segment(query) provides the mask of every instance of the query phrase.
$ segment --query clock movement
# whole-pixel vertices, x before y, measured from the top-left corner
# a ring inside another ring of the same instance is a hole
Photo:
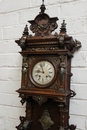
[[[19,53],[22,55],[23,59],[22,68],[21,87],[17,91],[18,93],[21,98],[21,102],[22,104],[26,103],[26,111],[25,117],[21,116],[20,117],[20,123],[17,127],[16,125],[17,130],[75,130],[76,128],[75,124],[70,125],[69,122],[69,106],[70,98],[75,96],[76,93],[72,90],[70,88],[70,79],[72,75],[71,70],[71,60],[73,56],[73,54],[77,49],[81,47],[81,43],[77,40],[73,40],[72,36],[68,36],[66,30],[66,24],[64,19],[63,21],[60,28],[60,32],[58,34],[57,32],[53,33],[51,32],[56,31],[54,30],[58,28],[57,20],[59,19],[56,17],[52,17],[52,18],[47,14],[45,13],[45,9],[44,0],[40,8],[41,9],[40,13],[36,16],[34,20],[27,21],[30,23],[30,29],[34,35],[29,34],[29,29],[27,25],[25,26],[24,31],[22,37],[18,40],[16,40],[16,42],[22,49],[23,50]]]

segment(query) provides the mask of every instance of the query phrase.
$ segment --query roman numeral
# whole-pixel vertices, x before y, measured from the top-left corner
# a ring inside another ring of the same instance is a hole
[[[40,80],[41,76],[39,74],[38,80]]]
[[[42,82],[44,82],[44,79],[42,77]]]
[[[51,73],[53,72],[48,72]]]

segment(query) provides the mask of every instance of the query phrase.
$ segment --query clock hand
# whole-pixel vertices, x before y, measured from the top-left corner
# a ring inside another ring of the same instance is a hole
[[[41,70],[42,68],[42,73],[44,73],[42,64],[40,64]]]
[[[36,72],[39,73],[44,73],[44,71],[37,70]]]

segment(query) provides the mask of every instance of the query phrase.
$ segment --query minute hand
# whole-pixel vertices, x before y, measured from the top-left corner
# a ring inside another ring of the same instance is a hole
[[[42,68],[42,73],[44,73],[44,72],[42,64],[40,64],[41,70]]]

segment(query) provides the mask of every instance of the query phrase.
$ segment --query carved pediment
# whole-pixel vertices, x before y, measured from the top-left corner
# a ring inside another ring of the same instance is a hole
[[[50,33],[55,30],[58,26],[56,22],[58,19],[57,17],[51,18],[45,13],[44,14],[46,7],[45,9],[44,0],[40,8],[41,9],[41,13],[40,11],[39,15],[36,16],[34,20],[30,21],[27,21],[31,24],[30,29],[34,34],[35,32],[35,36],[43,36],[41,37],[45,36],[49,36],[53,34]]]
[[[30,25],[31,23],[30,29],[34,34],[35,32],[35,36],[43,36],[41,37],[45,36],[49,36],[53,34],[50,33],[55,30],[58,26],[56,22],[58,19],[57,17],[51,18],[46,14],[44,13],[40,13],[40,14],[36,16],[35,20],[29,21]]]

